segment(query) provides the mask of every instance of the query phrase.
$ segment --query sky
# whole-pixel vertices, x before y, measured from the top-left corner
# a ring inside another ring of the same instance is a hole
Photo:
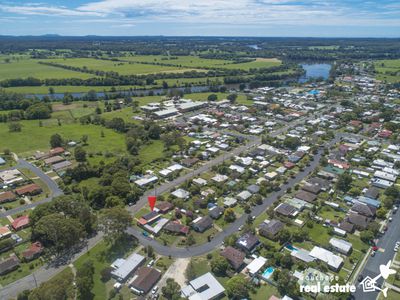
[[[272,37],[276,36],[289,37],[400,37],[400,0],[385,0],[371,1],[349,0],[227,0],[73,0],[66,1],[50,0],[0,0],[0,35],[32,35],[55,34],[73,36],[98,35],[107,36],[133,36],[156,35],[179,36],[261,36]]]

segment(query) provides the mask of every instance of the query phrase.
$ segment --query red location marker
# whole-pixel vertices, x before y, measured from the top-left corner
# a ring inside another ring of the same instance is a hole
[[[151,211],[153,211],[155,206],[156,200],[156,196],[148,196],[148,202],[151,209]]]

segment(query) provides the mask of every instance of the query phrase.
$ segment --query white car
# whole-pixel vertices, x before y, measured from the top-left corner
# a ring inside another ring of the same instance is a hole
[[[155,286],[152,290],[152,294],[155,294],[157,292],[158,288],[158,286]]]

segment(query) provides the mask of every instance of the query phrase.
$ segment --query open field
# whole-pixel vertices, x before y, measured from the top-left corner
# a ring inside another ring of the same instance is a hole
[[[173,66],[162,66],[145,64],[135,63],[128,63],[88,58],[70,58],[66,59],[50,59],[49,62],[51,62],[68,66],[75,67],[86,68],[90,70],[96,70],[108,72],[117,72],[121,75],[133,75],[146,74],[172,72],[183,72],[193,70],[185,68]]]
[[[400,59],[396,59],[398,60],[381,60],[377,61],[374,63],[375,69],[377,76],[376,76],[378,80],[383,80],[391,83],[396,82],[400,82]]]
[[[43,125],[43,127],[39,127],[39,121],[21,121],[22,131],[18,132],[10,133],[8,129],[8,124],[0,123],[0,135],[2,139],[7,141],[7,148],[14,152],[24,156],[34,154],[36,150],[46,151],[50,148],[49,141],[52,134],[59,133],[66,140],[72,140],[79,141],[82,135],[88,135],[88,145],[84,147],[88,152],[96,153],[99,152],[111,152],[117,155],[125,152],[125,139],[123,135],[100,126],[92,125],[82,125],[74,123],[59,126],[56,124]],[[102,130],[104,133],[104,137],[101,137]]]
[[[133,61],[138,62],[147,62],[165,64],[172,64],[178,66],[190,67],[199,68],[216,68],[239,69],[248,70],[252,68],[265,68],[280,65],[281,61],[275,58],[257,58],[255,61],[243,63],[235,63],[229,60],[215,59],[210,59],[202,58],[195,56],[179,56],[175,58],[171,58],[167,56],[129,56],[125,57],[120,57],[121,60]]]
[[[95,75],[72,71],[54,67],[44,65],[37,63],[41,60],[31,59],[22,59],[24,60],[15,61],[13,60],[9,63],[0,62],[0,81],[2,80],[20,78],[25,78],[32,77],[40,79],[48,79],[52,78],[56,79],[69,78],[76,78],[85,79],[95,77]]]
[[[173,57],[157,55],[150,55],[142,56],[131,56],[121,57],[118,59],[123,60],[137,62],[156,63],[163,64],[167,64],[179,66],[201,68],[211,68],[216,67],[214,68],[222,67],[227,64],[230,64],[234,61],[219,59],[211,59],[201,58],[197,56],[181,56]]]

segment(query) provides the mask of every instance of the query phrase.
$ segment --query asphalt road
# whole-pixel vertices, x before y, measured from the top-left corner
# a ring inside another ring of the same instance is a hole
[[[380,248],[385,251],[377,251],[374,257],[369,257],[363,269],[360,273],[364,278],[369,275],[372,279],[379,274],[379,266],[382,264],[387,264],[388,261],[393,259],[395,252],[393,251],[396,241],[400,240],[400,214],[398,213],[393,216],[393,221],[388,224],[388,230],[383,236],[379,238],[377,245]],[[362,288],[356,280],[357,291],[354,294],[356,300],[375,300],[380,292],[363,292]],[[382,286],[383,280],[382,278],[376,282]]]
[[[50,191],[50,195],[44,199],[33,203],[17,207],[13,209],[8,210],[4,212],[0,212],[0,218],[5,217],[9,215],[13,215],[35,207],[39,205],[44,203],[49,202],[55,197],[59,196],[63,194],[63,192],[54,181],[39,168],[22,159],[19,159],[17,165],[13,168],[22,169],[28,169],[32,172],[38,177],[49,187]]]

